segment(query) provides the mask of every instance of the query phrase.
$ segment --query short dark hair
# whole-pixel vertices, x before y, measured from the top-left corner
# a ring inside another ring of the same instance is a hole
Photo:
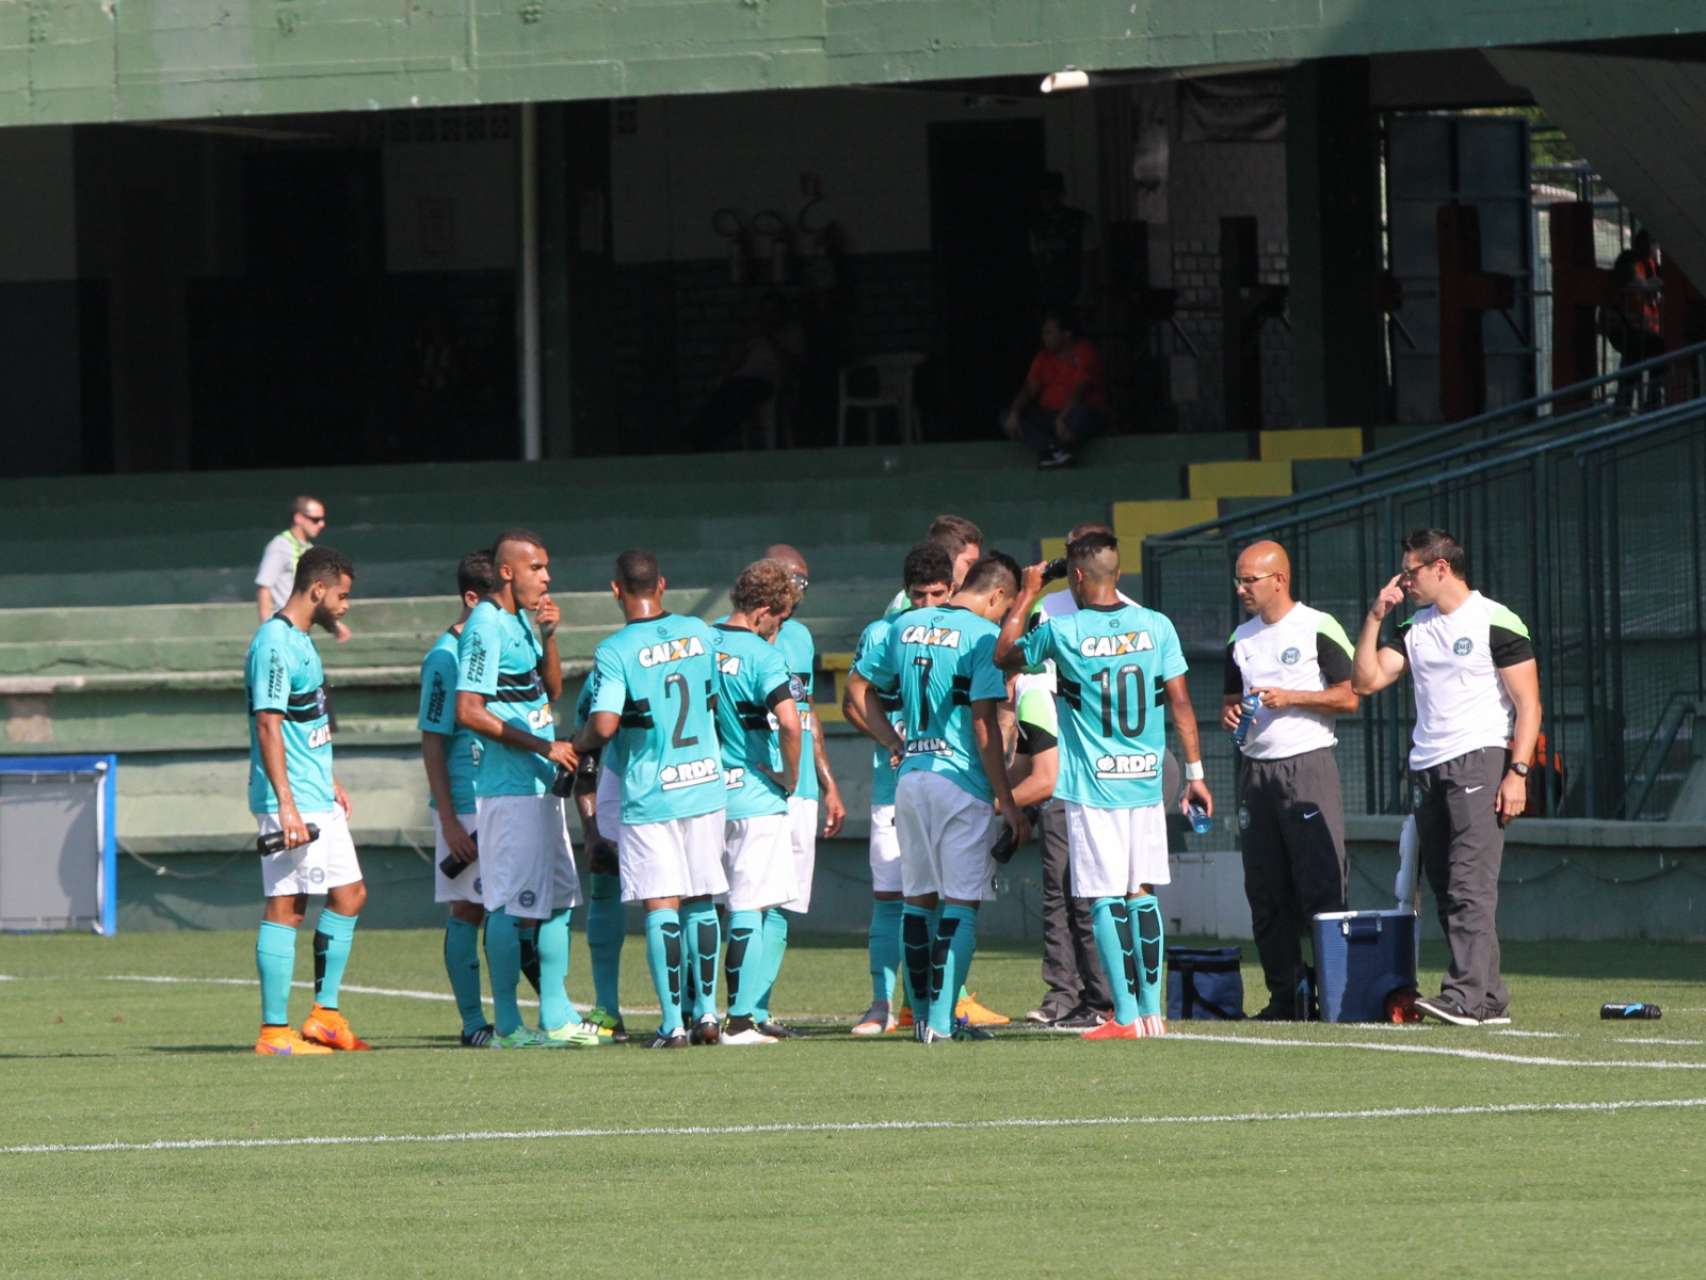
[[[1413,553],[1422,558],[1423,564],[1430,564],[1436,560],[1445,560],[1451,573],[1459,579],[1467,580],[1467,564],[1466,555],[1460,543],[1448,532],[1435,528],[1420,528],[1413,531],[1401,541],[1401,550]]]
[[[937,541],[926,541],[915,545],[907,554],[903,568],[903,586],[908,590],[916,586],[939,582],[947,586],[952,586],[953,570],[952,557],[946,548]]]
[[[1003,585],[1001,578],[1009,579],[1012,590],[1017,591],[1021,578],[1020,566],[1013,557],[998,551],[988,551],[969,568],[961,589],[967,591],[990,591]]]
[[[1073,542],[1091,533],[1113,534],[1113,528],[1104,522],[1096,521],[1086,521],[1074,526],[1065,539],[1068,551]]]
[[[539,535],[528,529],[520,527],[511,527],[502,531],[493,542],[490,553],[494,568],[501,562],[500,550],[507,543],[519,543],[536,546],[545,549],[545,542]]]
[[[336,584],[341,577],[348,576],[353,582],[354,576],[353,564],[347,556],[331,547],[323,546],[314,546],[305,551],[296,563],[292,589],[294,594],[304,593],[315,581]]]
[[[319,505],[324,509],[324,503],[319,499],[310,495],[296,495],[291,502],[291,516],[306,514],[310,505]]]
[[[493,558],[489,551],[480,550],[469,553],[462,557],[457,566],[458,595],[473,592],[483,596],[492,593],[496,587],[496,576]]]
[[[631,547],[615,557],[614,578],[624,592],[633,595],[648,595],[656,590],[661,577],[657,557],[652,551]]]
[[[967,518],[952,514],[941,514],[932,521],[927,531],[927,540],[941,544],[948,552],[950,561],[955,558],[969,545],[975,545],[981,549],[985,546],[985,538],[979,527]]]
[[[1069,568],[1078,568],[1093,574],[1099,571],[1090,569],[1090,561],[1101,552],[1111,550],[1118,554],[1118,539],[1116,535],[1104,529],[1086,531],[1078,538],[1068,543],[1067,556]]]

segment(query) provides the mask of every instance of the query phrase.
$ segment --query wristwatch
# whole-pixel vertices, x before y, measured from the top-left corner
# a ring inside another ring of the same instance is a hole
[[[1528,764],[1518,761],[1510,763],[1507,767],[1507,772],[1515,772],[1519,777],[1528,778],[1530,771],[1530,767]]]

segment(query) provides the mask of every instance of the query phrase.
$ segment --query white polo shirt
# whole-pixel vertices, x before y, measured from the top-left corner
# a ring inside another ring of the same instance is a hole
[[[1411,771],[1423,770],[1482,748],[1507,746],[1511,734],[1515,708],[1497,672],[1535,658],[1529,632],[1522,620],[1509,609],[1474,590],[1456,610],[1444,614],[1435,606],[1426,607],[1398,625],[1396,634],[1382,641],[1382,648],[1400,648],[1407,660],[1414,686],[1417,715],[1409,761]]]
[[[1255,614],[1234,630],[1228,640],[1224,687],[1225,694],[1242,696],[1252,689],[1277,688],[1317,692],[1352,679],[1352,647],[1342,627],[1332,616],[1299,602],[1277,621],[1270,624]],[[1337,745],[1333,715],[1304,708],[1273,709],[1264,705],[1257,708],[1241,752],[1253,760],[1278,760]]]

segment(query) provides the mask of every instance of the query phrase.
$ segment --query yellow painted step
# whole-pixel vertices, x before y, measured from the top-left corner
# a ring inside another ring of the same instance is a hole
[[[1113,520],[1115,532],[1120,541],[1122,571],[1131,574],[1141,573],[1143,541],[1146,537],[1167,532],[1215,518],[1220,512],[1216,499],[1192,499],[1125,501],[1113,503]]]
[[[1191,464],[1188,469],[1190,497],[1197,499],[1208,499],[1289,496],[1292,492],[1292,466],[1290,461],[1226,461]]]
[[[1260,456],[1263,461],[1284,462],[1356,458],[1363,452],[1363,430],[1357,427],[1317,428],[1260,431]]]

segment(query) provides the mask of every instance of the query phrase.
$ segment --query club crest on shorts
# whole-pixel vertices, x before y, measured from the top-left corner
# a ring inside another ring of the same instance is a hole
[[[1300,661],[1301,655],[1301,650],[1294,646],[1286,648],[1281,655],[1281,663],[1288,666],[1296,665]]]
[[[1470,637],[1460,637],[1453,643],[1453,653],[1460,657],[1467,656],[1473,650],[1473,643]]]
[[[536,894],[531,890],[524,890],[518,897],[518,904],[524,908],[529,908],[533,907],[536,901]]]

